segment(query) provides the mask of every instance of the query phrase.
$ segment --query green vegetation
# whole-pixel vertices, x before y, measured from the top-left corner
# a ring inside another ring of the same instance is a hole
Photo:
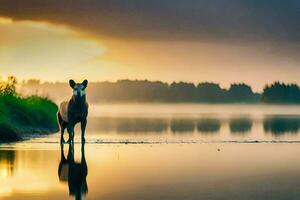
[[[5,142],[21,140],[29,136],[36,134],[42,134],[54,132],[58,130],[56,115],[57,111],[57,106],[50,100],[46,98],[36,96],[22,97],[16,93],[16,86],[17,80],[13,77],[9,77],[7,81],[0,82],[0,142]]]

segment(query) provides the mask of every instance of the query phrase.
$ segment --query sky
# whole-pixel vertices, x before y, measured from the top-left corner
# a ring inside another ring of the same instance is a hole
[[[275,81],[294,82],[300,84],[298,76],[300,69],[300,20],[300,2],[296,0],[183,0],[36,0],[0,0],[0,75],[4,77],[8,75],[14,75],[21,79],[38,78],[44,81],[65,81],[71,78],[78,80],[88,79],[92,81],[114,81],[120,79],[139,79],[160,80],[168,82],[177,81],[200,82],[207,81],[219,83],[224,87],[228,87],[232,82],[244,82],[251,85],[255,91],[261,91],[264,85]]]

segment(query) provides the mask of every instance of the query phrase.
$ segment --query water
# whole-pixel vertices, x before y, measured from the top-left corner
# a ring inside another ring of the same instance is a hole
[[[229,199],[298,199],[300,192],[298,188],[300,184],[300,162],[298,156],[300,152],[300,106],[231,105],[163,104],[132,104],[128,105],[115,104],[107,105],[91,106],[85,145],[80,144],[79,126],[77,130],[74,147],[65,144],[62,149],[58,143],[59,133],[32,139],[20,143],[0,145],[0,199],[69,199],[76,198],[95,199],[146,199]]]

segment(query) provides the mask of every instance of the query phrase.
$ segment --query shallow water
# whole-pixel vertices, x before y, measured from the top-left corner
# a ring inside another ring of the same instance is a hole
[[[76,135],[74,149],[67,144],[62,147],[58,144],[59,134],[55,134],[25,141],[20,143],[0,145],[0,199],[63,199],[76,198],[97,199],[146,199],[229,199],[298,199],[300,192],[300,163],[299,159],[300,149],[300,108],[296,106],[216,105],[172,104],[163,106],[162,104],[126,105],[115,104],[91,107],[85,146],[80,145],[80,134]]]

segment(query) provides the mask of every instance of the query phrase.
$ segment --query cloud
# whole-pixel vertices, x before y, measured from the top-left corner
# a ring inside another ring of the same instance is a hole
[[[124,0],[42,0],[0,0],[0,15],[10,17],[17,20],[27,19],[32,20],[44,20],[59,23],[66,24],[97,35],[105,37],[111,37],[120,39],[147,40],[201,40],[240,41],[245,42],[250,41],[262,41],[280,43],[290,43],[299,42],[300,38],[299,10],[300,6],[300,2],[296,0],[288,0],[284,1],[280,0],[225,0],[205,0],[201,1],[197,0],[132,0],[128,1]]]
[[[32,21],[11,21],[2,19],[3,22],[0,21],[0,58],[1,74],[14,74],[20,77],[30,77],[33,75],[42,75],[47,78],[55,78],[59,77],[57,72],[62,70],[66,71],[64,73],[72,72],[76,66],[93,58],[102,56],[105,53],[106,47],[97,41],[90,39],[81,37],[75,32],[67,28],[59,26],[54,26],[50,24]]]

